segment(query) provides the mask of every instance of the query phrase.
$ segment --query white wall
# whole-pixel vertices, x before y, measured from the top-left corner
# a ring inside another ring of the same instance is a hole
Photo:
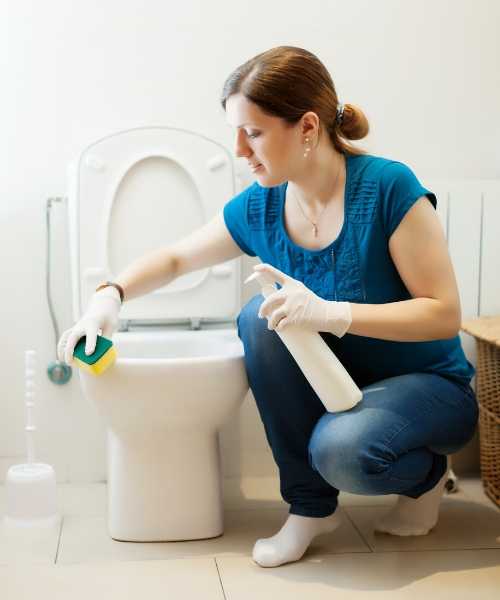
[[[0,4],[0,64],[2,73],[0,107],[0,251],[2,270],[0,325],[3,343],[1,348],[0,482],[9,466],[24,461],[24,350],[33,348],[38,354],[36,413],[38,460],[55,465],[58,481],[98,481],[105,477],[105,436],[100,420],[81,394],[77,374],[67,386],[54,386],[46,376],[46,366],[55,359],[55,339],[45,294],[46,252],[45,204],[47,196],[66,194],[66,165],[83,147],[100,137],[132,126],[159,125],[186,127],[214,138],[232,149],[233,134],[227,126],[218,99],[226,76],[237,66],[259,52],[278,45],[298,45],[313,51],[329,68],[341,99],[362,106],[371,124],[371,134],[361,145],[372,153],[407,162],[422,179],[500,179],[500,76],[498,71],[500,4],[492,0],[424,0],[284,1],[254,0],[250,2],[185,0],[178,3],[156,0],[87,0],[59,1],[11,0]],[[274,466],[254,404],[247,400],[241,412],[238,436],[226,433],[222,446],[234,448],[239,461],[225,465],[227,475],[272,475]],[[64,210],[53,210],[53,296],[61,332],[72,324]],[[246,271],[256,261],[244,260]]]

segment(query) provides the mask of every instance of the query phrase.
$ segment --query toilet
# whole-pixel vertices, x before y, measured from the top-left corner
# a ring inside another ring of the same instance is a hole
[[[205,539],[224,534],[219,430],[239,409],[249,388],[243,358],[244,354],[235,321],[241,307],[240,258],[185,275],[150,293],[126,302],[121,308],[119,327],[112,339],[117,351],[117,361],[99,377],[78,369],[83,394],[95,406],[107,430],[108,533],[115,540],[148,542]],[[171,127],[144,127],[120,132],[101,139],[87,147],[69,167],[68,207],[73,309],[74,322],[81,318],[98,284],[112,279],[135,259],[159,247],[167,247],[210,220],[236,192],[233,162],[225,147],[198,133]]]

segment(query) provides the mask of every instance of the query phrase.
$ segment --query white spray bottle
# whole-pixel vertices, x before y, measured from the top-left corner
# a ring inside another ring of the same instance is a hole
[[[281,331],[274,330],[286,346],[328,412],[337,412],[352,409],[362,398],[362,393],[342,364],[319,334],[296,325],[289,324]],[[257,279],[262,288],[262,295],[266,298],[277,290],[273,280],[265,273],[256,272],[246,279],[244,283]]]

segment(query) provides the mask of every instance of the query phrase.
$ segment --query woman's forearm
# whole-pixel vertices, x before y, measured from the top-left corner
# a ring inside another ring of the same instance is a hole
[[[127,266],[124,271],[119,273],[115,279],[115,282],[121,285],[124,291],[124,301],[130,300],[150,292],[158,288],[166,285],[176,278],[176,272],[177,264],[175,256],[170,252],[168,248],[161,248],[140,257]]]
[[[430,298],[412,298],[414,299],[382,304],[364,304],[350,303],[352,322],[346,333],[394,341],[426,341],[456,337],[460,328],[461,317],[456,310],[439,300]]]

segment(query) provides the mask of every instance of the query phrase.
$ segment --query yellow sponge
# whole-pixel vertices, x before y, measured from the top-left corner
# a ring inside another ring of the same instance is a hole
[[[110,366],[115,362],[116,356],[116,351],[110,339],[97,335],[96,346],[92,354],[87,356],[85,353],[86,335],[81,338],[75,347],[73,355],[74,361],[79,368],[94,375],[100,375]]]

